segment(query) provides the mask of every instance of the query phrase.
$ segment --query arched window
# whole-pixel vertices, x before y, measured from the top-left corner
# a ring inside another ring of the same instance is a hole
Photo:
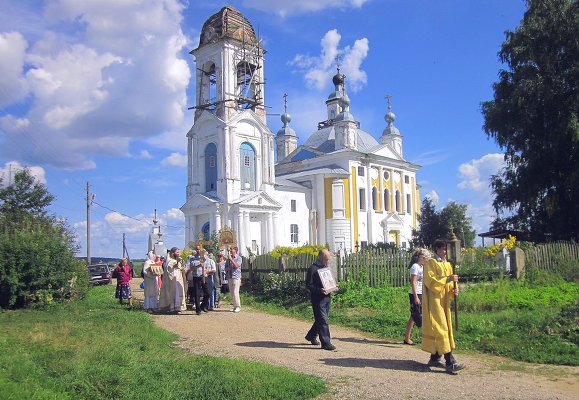
[[[256,78],[254,75],[257,69],[255,65],[250,64],[246,61],[242,61],[237,66],[237,94],[243,100],[240,104],[244,104],[245,108],[255,109],[256,91]]]
[[[372,202],[373,210],[376,211],[378,210],[378,196],[377,189],[378,188],[374,187],[372,189]]]
[[[396,189],[395,196],[395,207],[397,212],[401,212],[401,199],[400,192],[397,190]]]
[[[203,236],[206,241],[210,240],[210,223],[208,222],[206,222],[202,227],[201,233],[202,231]]]
[[[385,189],[383,194],[384,196],[383,200],[384,204],[384,211],[388,212],[389,210],[390,212],[390,193],[388,189]]]
[[[217,190],[217,147],[213,142],[207,145],[205,152],[205,174],[206,188],[206,192],[214,191]]]
[[[411,214],[412,207],[411,206],[411,196],[412,195],[408,194],[406,196],[406,201],[407,205],[406,209],[407,213]]]
[[[204,65],[200,72],[201,74],[201,80],[199,98],[199,104],[203,104],[212,103],[218,100],[217,98],[216,81],[217,83],[216,74],[216,68],[214,63],[210,61]],[[214,104],[208,108],[212,110],[216,108]]]
[[[240,147],[240,164],[241,186],[241,190],[250,190],[252,191],[256,190],[256,154],[255,150],[252,145],[247,142],[243,142]]]

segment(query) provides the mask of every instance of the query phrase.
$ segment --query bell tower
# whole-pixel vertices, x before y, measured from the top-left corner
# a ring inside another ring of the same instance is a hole
[[[225,6],[217,13],[211,16],[204,24],[201,32],[199,47],[189,52],[196,57],[196,105],[192,108],[196,109],[196,118],[204,109],[214,112],[218,117],[227,122],[240,110],[251,109],[265,122],[265,112],[263,102],[264,81],[263,62],[265,52],[251,24],[244,15],[231,6]]]

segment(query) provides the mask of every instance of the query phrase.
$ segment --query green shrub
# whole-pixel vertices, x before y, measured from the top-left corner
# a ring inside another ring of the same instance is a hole
[[[328,248],[327,245],[304,245],[299,247],[285,247],[279,246],[275,248],[271,251],[270,255],[274,257],[281,257],[282,255],[293,256],[300,254],[308,254],[312,255],[317,256],[320,251]]]
[[[48,223],[37,223],[30,226],[23,225],[16,229],[6,229],[0,233],[0,252],[3,256],[0,260],[0,308],[18,308],[33,305],[48,305],[53,302],[61,301],[83,296],[88,288],[88,276],[83,263],[74,258],[68,233],[65,227]]]

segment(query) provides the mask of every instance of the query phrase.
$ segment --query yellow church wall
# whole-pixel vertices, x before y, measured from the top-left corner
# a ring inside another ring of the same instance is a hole
[[[332,179],[330,178],[325,178],[324,181],[325,204],[325,218],[328,219],[332,219],[333,217],[332,202],[333,197],[332,188]]]
[[[352,166],[351,173],[352,185],[351,192],[352,207],[349,207],[352,211],[353,220],[354,242],[357,241],[358,235],[358,202],[357,195],[358,191],[357,184],[357,168],[354,166]]]

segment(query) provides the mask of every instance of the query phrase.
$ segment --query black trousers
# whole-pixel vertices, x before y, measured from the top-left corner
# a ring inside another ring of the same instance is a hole
[[[312,298],[311,301],[314,317],[314,322],[306,336],[309,341],[319,337],[322,347],[331,344],[330,333],[328,321],[328,317],[330,312],[331,300],[331,296],[326,296],[319,298]]]
[[[193,277],[193,284],[195,299],[195,304],[196,312],[199,313],[203,310],[207,310],[208,306],[210,293],[209,292],[207,284],[203,282],[203,277]],[[203,297],[201,302],[201,296]]]

